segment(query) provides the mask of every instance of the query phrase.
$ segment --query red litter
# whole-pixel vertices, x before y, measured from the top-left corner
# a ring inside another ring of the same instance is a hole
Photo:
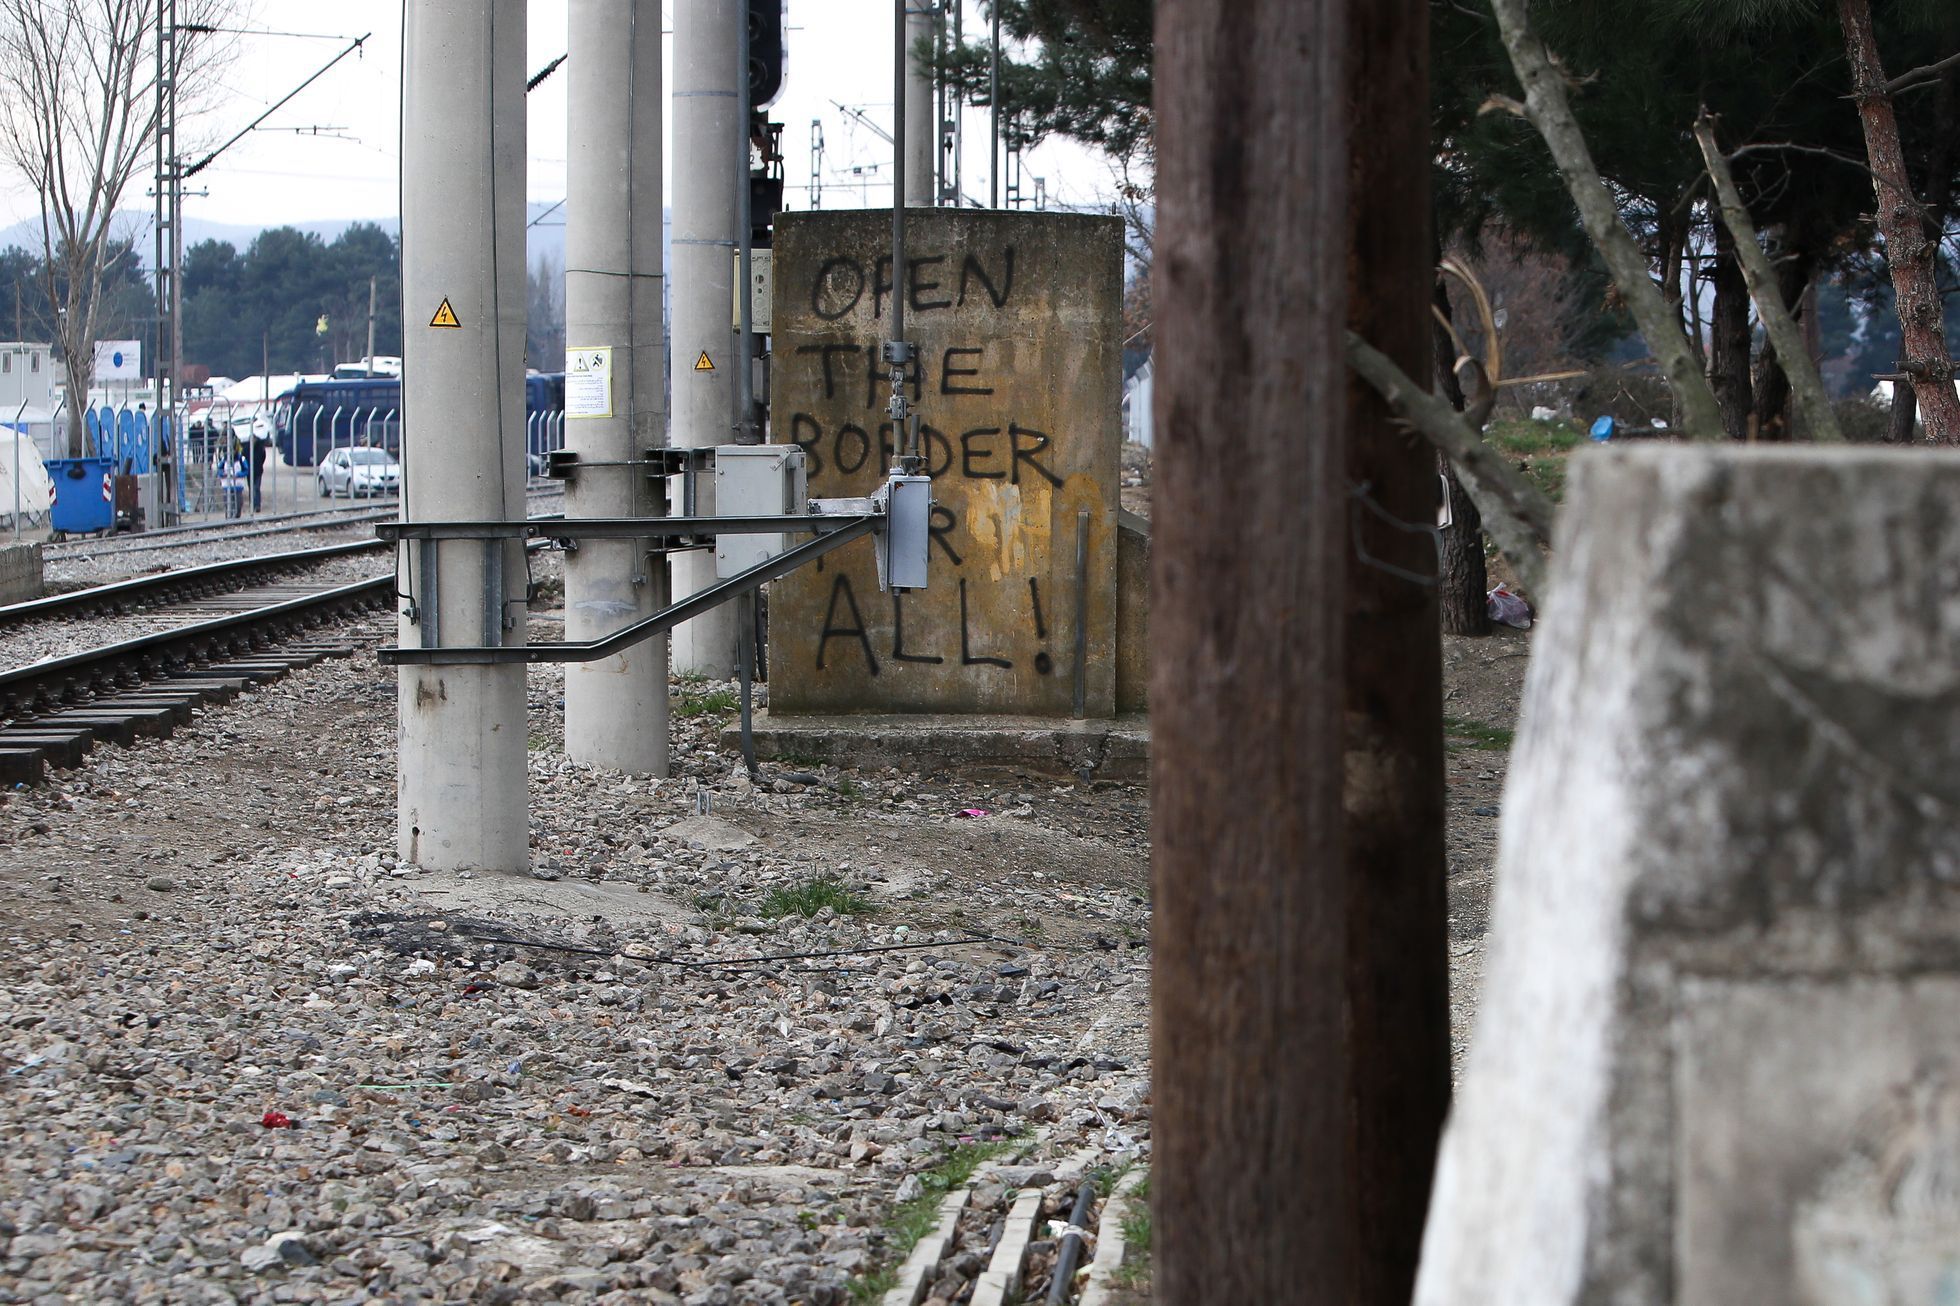
[[[982,818],[992,815],[988,809],[968,808],[960,811],[957,815],[961,818]]]
[[[263,1127],[270,1128],[296,1128],[296,1122],[283,1113],[275,1110],[268,1110],[263,1116],[260,1122]]]

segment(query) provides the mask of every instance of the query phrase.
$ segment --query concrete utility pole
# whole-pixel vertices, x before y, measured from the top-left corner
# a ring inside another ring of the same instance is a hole
[[[665,444],[663,374],[666,352],[662,329],[662,50],[658,9],[628,0],[573,0],[569,13],[569,96],[566,315],[568,354],[610,349],[610,415],[567,417],[567,445],[583,463],[641,462],[645,450]],[[565,722],[567,754],[576,761],[664,777],[668,772],[668,661],[666,641],[654,638],[599,662],[567,664]],[[593,640],[652,614],[666,604],[667,569],[644,539],[588,540],[566,558],[566,639]],[[592,466],[580,468],[566,489],[567,517],[648,516],[656,507],[644,466]]]
[[[932,206],[935,202],[936,187],[935,168],[939,128],[936,119],[932,70],[919,60],[920,45],[933,43],[936,27],[932,0],[910,0],[907,7],[905,54],[906,69],[905,128],[902,136],[905,159],[904,203],[908,207]]]
[[[672,408],[670,439],[675,446],[706,447],[735,441],[734,257],[736,252],[738,171],[745,168],[747,129],[740,121],[739,48],[746,7],[732,0],[675,0],[673,19],[673,142],[671,362]],[[672,637],[675,669],[725,679],[735,673],[737,625],[734,605],[725,604],[676,628]],[[699,550],[672,555],[672,592],[677,601],[716,583],[714,551]],[[712,502],[699,502],[696,511],[712,512]],[[711,478],[701,478],[705,495],[711,495]]]
[[[405,464],[403,521],[520,520],[524,517],[525,157],[525,6],[522,0],[420,0],[406,9],[402,139]],[[429,869],[524,870],[528,864],[524,665],[404,666],[399,671],[398,849],[404,860]],[[525,642],[524,557],[519,541],[411,542],[399,564],[405,599],[398,637],[404,646]]]

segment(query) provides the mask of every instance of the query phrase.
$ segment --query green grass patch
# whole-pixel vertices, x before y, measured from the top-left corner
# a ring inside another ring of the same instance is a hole
[[[827,906],[839,916],[869,915],[876,910],[870,900],[847,887],[842,880],[833,874],[823,872],[797,885],[772,890],[762,903],[757,913],[765,920],[795,915],[811,918]]]
[[[1525,420],[1506,420],[1492,423],[1485,432],[1487,443],[1520,462],[1527,479],[1556,504],[1562,501],[1566,480],[1568,455],[1585,441],[1585,435],[1565,422]]]
[[[1447,715],[1444,719],[1446,742],[1454,747],[1466,747],[1488,751],[1508,751],[1514,740],[1514,730]]]
[[[1151,1181],[1147,1176],[1129,1193],[1129,1206],[1120,1222],[1125,1242],[1126,1259],[1114,1277],[1124,1286],[1134,1286],[1149,1281],[1152,1245],[1152,1221],[1149,1201]]]
[[[965,1185],[983,1162],[1013,1150],[1019,1145],[1011,1139],[1000,1142],[958,1145],[935,1167],[919,1176],[924,1187],[920,1195],[898,1207],[887,1224],[886,1250],[877,1267],[851,1282],[851,1301],[868,1306],[879,1301],[896,1284],[898,1269],[915,1245],[935,1227],[939,1203],[945,1194]]]
[[[739,701],[736,694],[729,690],[717,690],[696,694],[683,692],[675,702],[672,709],[674,715],[685,718],[714,716],[720,717],[735,713],[739,708]]]
[[[1567,452],[1579,446],[1585,438],[1581,432],[1564,422],[1531,420],[1502,420],[1491,422],[1485,433],[1485,440],[1504,452],[1521,455]]]

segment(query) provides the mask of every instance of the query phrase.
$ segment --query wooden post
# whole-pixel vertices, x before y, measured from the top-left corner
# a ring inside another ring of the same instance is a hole
[[[1347,387],[1345,540],[1346,620],[1343,871],[1348,905],[1349,1088],[1355,1110],[1354,1303],[1403,1306],[1413,1287],[1435,1155],[1450,1095],[1447,909],[1445,880],[1438,544],[1432,533],[1442,495],[1435,454],[1424,439],[1396,421],[1378,391],[1354,374]],[[1427,0],[1349,0],[1346,71],[1350,178],[1347,318],[1351,329],[1417,378],[1433,373],[1428,14]]]
[[[1348,0],[1159,0],[1156,35],[1160,221],[1154,264],[1158,343],[1152,614],[1154,981],[1153,999],[1155,1299],[1169,1306],[1232,1303],[1336,1304],[1355,1300],[1354,1104],[1347,989],[1349,883],[1342,862],[1342,639],[1348,532],[1345,323],[1348,166],[1342,75]]]

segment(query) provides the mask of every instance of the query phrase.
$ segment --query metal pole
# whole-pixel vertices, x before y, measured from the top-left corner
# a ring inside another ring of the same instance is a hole
[[[909,0],[894,0],[894,94],[893,169],[892,250],[891,341],[904,342],[905,295],[901,289],[905,281],[905,231],[904,208],[912,202],[908,193],[908,175],[912,173],[911,105],[907,102],[911,80],[908,74],[907,45],[910,23]],[[895,403],[902,403],[898,362],[888,359],[892,363]],[[899,446],[899,431],[894,428],[893,447]]]
[[[931,70],[934,91],[933,98],[934,114],[933,129],[934,205],[943,207],[948,201],[948,146],[946,126],[948,115],[947,83],[942,71],[946,52],[947,28],[943,3],[935,3],[932,24],[933,66]]]
[[[404,317],[403,431],[414,448],[402,501],[403,521],[523,519],[524,335],[525,6],[517,1],[420,0],[405,7],[401,165]],[[431,869],[525,870],[529,865],[524,670],[514,664],[400,668],[398,850],[404,861]],[[517,541],[410,543],[397,565],[405,591],[399,634],[402,644],[477,644],[487,635],[513,644],[525,642],[524,559]]]
[[[376,304],[378,288],[378,277],[370,276],[370,299],[368,310],[367,348],[363,367],[370,379],[374,374],[374,364],[376,321]]]
[[[21,429],[21,419],[26,406],[25,398],[17,411],[13,427],[14,464],[13,473],[14,504],[13,523],[13,537],[16,544],[20,541],[22,504],[21,493],[21,466],[20,445],[25,436]]]
[[[628,0],[573,0],[569,12],[566,268],[565,304],[568,351],[611,349],[610,415],[578,415],[569,421],[567,443],[583,463],[642,463],[649,449],[665,444],[662,234],[662,52],[658,9]],[[655,639],[603,660],[567,666],[565,688],[566,753],[575,761],[641,775],[667,776],[669,765],[668,664],[666,641]],[[666,605],[667,572],[646,538],[589,540],[565,556],[566,639],[591,641],[649,617]],[[644,466],[582,466],[566,484],[567,518],[648,516],[657,508]],[[526,426],[527,463],[533,428],[540,448],[548,446],[548,416],[541,413]]]
[[[1001,0],[992,0],[992,31],[990,47],[989,87],[990,122],[990,159],[989,166],[990,188],[990,208],[1000,208],[1000,169],[1001,135],[1000,86],[999,77],[1001,50]]]
[[[740,35],[736,82],[740,108],[738,115],[738,167],[736,181],[737,220],[736,319],[735,441],[742,445],[761,443],[755,420],[753,393],[752,249],[753,235],[751,174],[752,170],[752,110],[749,77],[750,33],[746,18],[739,25]],[[738,658],[746,639],[738,633]],[[739,626],[742,614],[736,613]]]
[[[736,363],[731,351],[737,221],[736,188],[744,130],[740,124],[737,60],[745,7],[728,0],[675,0],[673,15],[673,71],[672,110],[674,193],[671,199],[671,333],[669,353],[672,400],[671,443],[677,446],[710,447],[731,441]],[[673,632],[674,669],[729,680],[736,670],[736,613],[725,605],[686,622]],[[672,595],[679,601],[716,583],[713,551],[697,550],[671,555]],[[699,512],[712,513],[712,478],[702,477]]]
[[[962,193],[963,177],[963,145],[964,91],[959,88],[950,88],[948,93],[952,116],[952,180],[947,188],[951,204],[955,207],[964,207],[965,201]],[[952,39],[949,49],[964,53],[963,13],[965,0],[949,0],[953,7]]]
[[[262,393],[261,404],[258,412],[259,418],[264,415],[269,404],[269,330],[262,333]],[[254,418],[253,434],[256,438],[258,417]],[[373,282],[371,278],[371,300],[370,313],[372,316],[372,292]],[[258,512],[255,506],[254,515]],[[256,485],[252,488],[256,492]]]
[[[902,190],[895,191],[907,206],[928,206],[935,203],[935,142],[938,134],[933,122],[933,79],[931,67],[914,57],[919,47],[929,45],[935,32],[930,0],[909,0],[898,41],[900,77],[895,97],[899,104],[893,138],[903,143],[905,158]]]

